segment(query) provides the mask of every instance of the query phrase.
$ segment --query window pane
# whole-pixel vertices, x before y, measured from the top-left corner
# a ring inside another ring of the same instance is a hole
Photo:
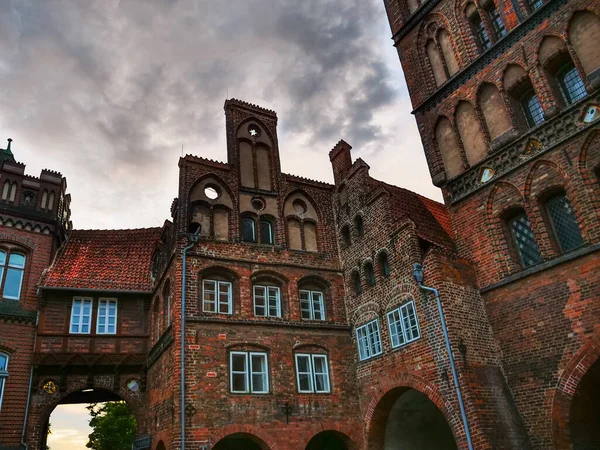
[[[526,267],[537,264],[541,262],[541,258],[530,223],[525,213],[521,213],[510,220],[509,224],[522,264]]]
[[[215,296],[216,286],[217,282],[212,280],[203,280],[203,311],[208,312],[216,312],[216,294]]]
[[[9,260],[9,266],[17,268],[24,268],[25,264],[25,258],[23,255],[19,254],[11,254]]]
[[[234,371],[241,372],[245,372],[246,370],[246,355],[244,354],[232,354],[231,361],[232,370]]]
[[[498,12],[493,4],[488,10],[489,15],[496,34],[499,39],[505,36],[507,33],[506,29]]]
[[[0,265],[4,265],[6,261],[6,253],[4,251],[0,251]]]
[[[265,369],[266,361],[266,357],[263,355],[252,354],[251,357],[251,364],[252,372],[255,373],[260,373],[265,372],[266,368]]]
[[[544,122],[544,118],[543,111],[541,105],[537,96],[533,90],[532,90],[525,94],[521,102],[527,121],[530,127],[536,126]]]
[[[245,392],[247,391],[246,384],[246,375],[243,373],[235,373],[231,375],[232,379],[232,391],[237,392]]]
[[[561,69],[557,74],[557,75],[563,96],[567,104],[573,103],[587,96],[584,83],[574,65],[570,63]]]
[[[478,39],[481,46],[484,51],[490,48],[492,44],[490,40],[484,25],[479,15],[480,14],[475,14],[471,19],[474,28]]]
[[[3,295],[4,297],[14,299],[19,299],[20,293],[23,275],[23,269],[18,269],[8,268],[5,281]]]
[[[0,354],[0,371],[6,371],[7,369],[7,365],[8,359],[6,355],[2,354]]]
[[[266,244],[273,244],[274,242],[273,229],[272,225],[269,221],[263,220],[262,219],[260,223],[261,231],[261,235],[260,240],[261,238],[261,243]]]
[[[308,392],[312,392],[312,385],[311,387],[312,380],[311,375],[307,373],[303,373],[305,374],[299,374],[298,376],[299,390],[301,391]]]
[[[543,0],[530,0],[529,2],[532,9],[535,10],[539,9],[542,5],[543,7]]]
[[[254,219],[246,217],[242,219],[242,240],[248,242],[256,242],[256,227]]]
[[[310,296],[310,292],[301,290],[300,293],[300,299],[301,313],[302,319],[307,319],[307,320],[312,318],[311,307]]]
[[[584,243],[572,206],[566,196],[562,195],[551,198],[546,203],[546,207],[552,223],[556,237],[563,252],[569,251],[579,247]]]
[[[266,384],[266,379],[265,374],[253,374],[252,377],[252,392],[263,392],[267,391]]]
[[[274,317],[280,317],[280,307],[279,288],[275,287],[268,287],[269,305],[269,316]]]
[[[298,372],[307,373],[310,371],[309,366],[309,357],[307,356],[301,355],[303,356],[297,355],[296,360],[297,358],[297,368]]]
[[[323,296],[321,292],[312,292],[313,306],[313,315],[315,320],[324,320],[325,316]]]

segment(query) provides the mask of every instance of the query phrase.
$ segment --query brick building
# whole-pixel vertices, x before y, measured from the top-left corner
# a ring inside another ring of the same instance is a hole
[[[276,113],[238,100],[225,101],[227,160],[219,162],[188,155],[179,160],[179,190],[163,227],[133,230],[71,230],[66,182],[59,173],[44,170],[38,179],[24,175],[24,166],[15,161],[9,144],[0,154],[0,265],[0,449],[43,448],[50,414],[57,404],[124,399],[136,415],[139,438],[134,448],[179,449],[226,449],[390,450],[403,449],[600,449],[599,337],[600,155],[597,133],[600,52],[591,37],[600,33],[599,2],[575,0],[458,0],[386,0],[386,6],[434,184],[442,188],[446,206],[371,177],[365,160],[352,160],[351,147],[342,140],[329,152],[335,184],[321,183],[280,172]],[[439,297],[415,282],[414,264],[424,266],[424,284],[437,289]],[[444,305],[446,329],[442,325],[437,299]],[[455,364],[450,362],[445,335],[446,330]]]

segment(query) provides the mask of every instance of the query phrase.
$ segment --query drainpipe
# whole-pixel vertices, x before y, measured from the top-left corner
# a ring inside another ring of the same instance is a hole
[[[26,408],[25,412],[23,425],[22,432],[21,444],[25,450],[28,450],[28,445],[25,440],[26,436],[26,427],[28,418],[29,406],[31,395],[32,384],[33,374],[33,364],[30,370],[30,377],[28,390],[27,397]],[[36,330],[35,330],[33,350],[35,351],[37,339],[37,328],[39,320],[40,313],[38,309],[37,313],[35,325]]]
[[[438,290],[432,287],[427,286],[423,284],[423,280],[424,270],[421,264],[417,263],[413,265],[413,276],[421,289],[433,293],[436,299],[447,351],[450,363],[461,414],[466,437],[469,450],[473,450],[471,436],[461,391],[455,365],[444,314]]]
[[[181,387],[181,450],[185,450],[185,328],[186,324],[185,319],[186,282],[187,260],[187,251],[193,248],[199,239],[200,228],[199,226],[195,233],[188,234],[188,239],[191,243],[183,249],[182,281],[181,308],[181,381],[180,379]]]

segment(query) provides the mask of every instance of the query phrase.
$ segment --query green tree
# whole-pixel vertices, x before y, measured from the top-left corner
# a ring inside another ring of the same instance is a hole
[[[130,450],[136,433],[136,421],[128,406],[125,402],[120,401],[118,402],[109,402],[102,404],[90,404],[87,408],[90,412],[90,425],[93,431],[88,437],[89,439],[85,447],[95,450]]]

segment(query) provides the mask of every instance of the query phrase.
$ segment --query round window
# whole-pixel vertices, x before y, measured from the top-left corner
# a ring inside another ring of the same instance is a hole
[[[265,204],[263,199],[258,197],[254,197],[251,202],[253,209],[257,210],[258,211],[262,210],[265,208]]]
[[[259,127],[255,124],[250,124],[248,127],[248,132],[250,135],[251,136],[255,138],[259,137],[261,135],[261,131]]]
[[[293,201],[292,205],[295,212],[299,215],[306,213],[307,209],[306,203],[299,199],[297,199]]]
[[[213,200],[217,199],[220,195],[220,191],[219,190],[216,186],[209,185],[205,187],[204,192],[207,198]]]

